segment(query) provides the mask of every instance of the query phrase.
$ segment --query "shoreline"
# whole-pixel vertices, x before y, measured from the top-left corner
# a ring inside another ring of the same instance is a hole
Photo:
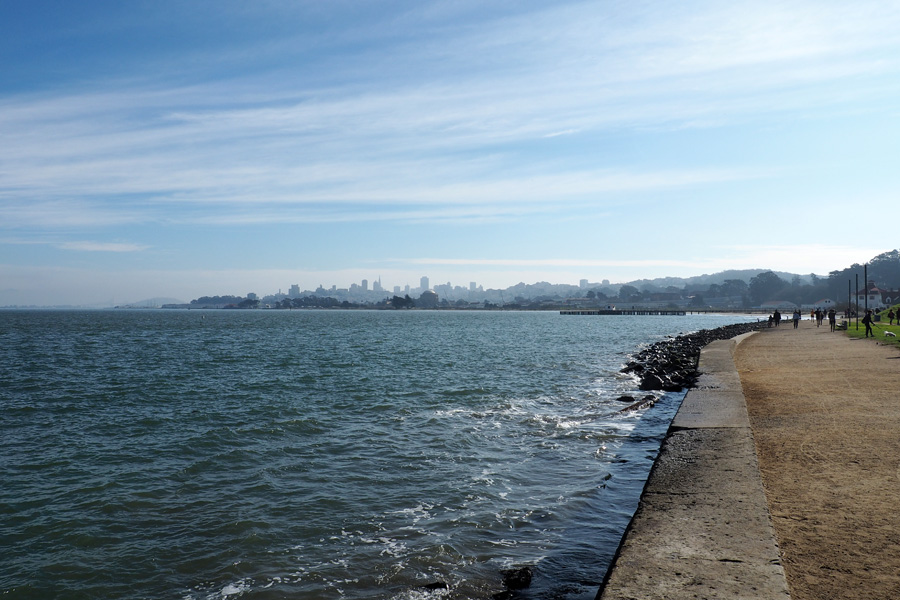
[[[773,328],[729,341],[715,342],[702,351],[698,386],[689,391],[673,422],[642,495],[596,600],[731,598],[789,598],[797,600],[892,598],[900,595],[900,541],[895,499],[900,495],[900,457],[896,435],[900,422],[896,391],[900,386],[900,357],[894,344],[856,338],[802,320],[798,328]]]
[[[661,391],[678,392],[685,388],[692,388],[696,383],[699,376],[698,365],[703,348],[715,341],[730,339],[740,335],[765,329],[769,326],[765,320],[732,324],[682,335],[660,341],[638,352],[620,372],[634,375],[639,378],[641,391]]]
[[[900,382],[900,352],[892,342],[852,337],[805,320],[797,330],[780,328],[749,339],[735,352],[735,360],[745,394],[758,460],[791,594],[793,600],[900,598],[900,523],[895,507],[900,493],[900,456],[896,434],[900,427],[900,404],[896,401]]]
[[[597,594],[597,600],[623,600],[633,598],[789,598],[788,587],[766,501],[744,396],[734,360],[736,345],[748,337],[760,335],[754,330],[731,338],[714,340],[702,348],[698,361],[696,385],[688,391],[667,433],[646,483],[638,507],[624,535],[612,563]]]

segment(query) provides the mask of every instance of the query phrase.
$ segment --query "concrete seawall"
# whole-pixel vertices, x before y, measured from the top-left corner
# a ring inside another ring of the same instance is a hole
[[[701,376],[696,387],[689,391],[672,423],[644,489],[640,504],[627,530],[615,560],[598,595],[598,600],[708,599],[786,599],[790,597],[764,493],[744,396],[733,358],[734,349],[746,336],[714,342],[702,349],[699,366]]]

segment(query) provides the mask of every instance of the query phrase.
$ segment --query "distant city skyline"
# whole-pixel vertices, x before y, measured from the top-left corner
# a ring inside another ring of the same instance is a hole
[[[900,180],[895,158],[900,131],[900,4],[865,0],[854,2],[795,0],[649,2],[410,2],[172,2],[129,3],[9,0],[0,4],[0,166],[0,305],[120,304],[157,296],[187,299],[205,294],[260,293],[293,283],[351,285],[415,286],[420,277],[502,289],[523,281],[576,284],[583,278],[617,283],[666,276],[688,277],[731,269],[764,269],[820,274],[882,253],[879,212],[894,214]]]

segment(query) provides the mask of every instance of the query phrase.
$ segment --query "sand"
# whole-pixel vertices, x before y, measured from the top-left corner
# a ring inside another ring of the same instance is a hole
[[[831,333],[826,324],[818,329],[813,321],[803,321],[796,330],[788,323],[749,337],[738,346],[734,357],[746,399],[765,493],[781,553],[792,600],[900,599],[900,351],[865,339],[851,339],[841,332]]]

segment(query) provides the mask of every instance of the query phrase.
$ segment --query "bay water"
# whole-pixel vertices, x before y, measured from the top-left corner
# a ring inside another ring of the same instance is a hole
[[[520,598],[593,599],[614,554],[682,393],[662,394],[653,408],[623,413],[620,395],[643,396],[633,378],[618,373],[630,354],[665,337],[755,318],[717,315],[655,316],[563,316],[556,312],[164,310],[0,311],[0,593],[4,598],[367,599],[489,598],[502,589],[502,570],[530,565],[535,579]]]

